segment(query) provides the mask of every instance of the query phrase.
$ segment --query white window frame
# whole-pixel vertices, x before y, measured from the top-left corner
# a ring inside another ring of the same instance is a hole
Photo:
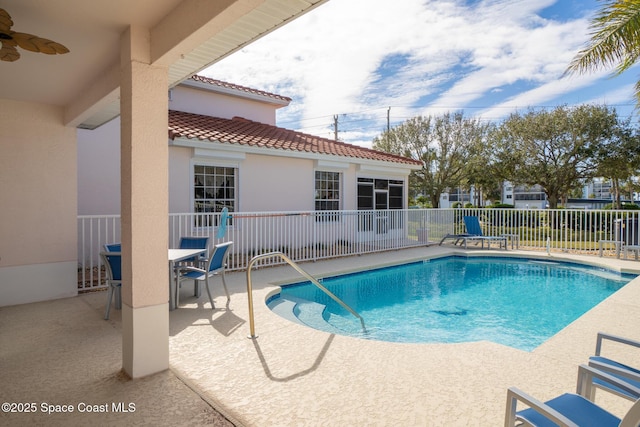
[[[327,210],[341,210],[343,205],[343,196],[344,190],[343,179],[343,173],[340,171],[319,169],[315,169],[313,174],[314,184],[314,211],[321,212]],[[318,181],[317,176],[318,173],[326,173],[337,174],[338,176],[337,182],[338,186],[338,199],[337,197],[338,207],[335,209],[318,209],[316,203],[320,201],[334,201],[337,199],[317,198],[318,191],[322,191],[322,188],[318,189],[317,185]]]
[[[238,212],[240,200],[239,193],[239,178],[240,170],[239,163],[237,162],[224,161],[198,158],[192,158],[190,163],[190,173],[189,177],[190,181],[189,187],[190,195],[190,209],[193,214],[196,215],[200,212],[196,212],[195,205],[196,201],[195,192],[195,180],[196,172],[195,170],[197,166],[228,168],[232,168],[234,172],[234,184],[233,188],[234,192],[233,197],[233,207],[230,211]]]

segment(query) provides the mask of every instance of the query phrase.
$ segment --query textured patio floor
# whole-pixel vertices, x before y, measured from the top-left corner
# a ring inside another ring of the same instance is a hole
[[[190,296],[190,285],[182,289],[181,308],[170,313],[170,371],[133,381],[121,377],[120,313],[115,310],[109,323],[101,319],[105,293],[21,306],[0,308],[0,394],[3,402],[28,402],[62,404],[126,402],[136,404],[134,413],[0,414],[0,425],[132,425],[221,425],[274,426],[358,426],[362,425],[445,426],[453,425],[486,426],[503,425],[507,386],[515,386],[543,400],[574,389],[578,364],[585,362],[594,350],[596,333],[600,330],[640,340],[640,278],[632,282],[530,353],[487,342],[459,344],[396,344],[349,338],[317,331],[287,321],[270,312],[263,303],[278,283],[299,279],[291,267],[257,269],[253,274],[256,339],[248,339],[249,323],[245,272],[227,275],[232,298],[228,308],[218,287],[214,293],[218,310],[210,310],[205,291],[199,301]],[[304,264],[302,268],[319,277],[371,266],[401,262],[452,252],[452,248],[430,247]],[[640,271],[639,262],[565,255],[561,257],[608,264],[630,271]],[[629,402],[599,393],[596,401],[620,416],[630,406]],[[614,346],[605,346],[604,352],[640,367],[640,353]],[[508,255],[538,256],[549,258],[546,254],[512,251]],[[498,250],[482,251],[472,249],[469,254],[505,254]]]

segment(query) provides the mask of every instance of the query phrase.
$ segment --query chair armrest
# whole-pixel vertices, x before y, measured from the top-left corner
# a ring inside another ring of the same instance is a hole
[[[640,395],[640,388],[630,384],[619,378],[609,374],[608,372],[614,372],[623,376],[630,376],[626,373],[623,373],[623,371],[613,367],[607,367],[606,371],[597,369],[593,366],[588,366],[583,364],[578,367],[578,378],[576,390],[577,393],[587,398],[591,397],[591,388],[593,385],[593,377],[612,384],[628,393]],[[635,377],[631,376],[632,380]]]
[[[640,342],[635,340],[629,339],[622,337],[610,334],[600,332],[597,334],[597,338],[595,354],[596,356],[600,356],[601,351],[602,347],[602,343],[605,339],[608,340],[640,348]]]
[[[621,377],[640,382],[640,374],[634,372],[627,369],[621,368],[604,363],[593,360],[589,360],[589,366],[603,372],[607,373],[611,373]]]
[[[579,426],[554,409],[550,407],[543,402],[533,397],[514,387],[510,387],[507,391],[507,405],[505,417],[505,427],[515,427],[517,402],[519,401],[553,421],[555,423],[562,427],[579,427]]]

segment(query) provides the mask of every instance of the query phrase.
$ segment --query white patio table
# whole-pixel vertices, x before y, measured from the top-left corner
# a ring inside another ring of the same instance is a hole
[[[170,292],[169,309],[172,310],[176,309],[177,292],[179,292],[179,287],[175,283],[175,264],[180,261],[199,256],[200,254],[205,254],[207,249],[168,249],[169,273],[169,290]]]

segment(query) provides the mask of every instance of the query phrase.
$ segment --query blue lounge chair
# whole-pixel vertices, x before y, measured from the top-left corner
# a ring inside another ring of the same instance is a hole
[[[565,426],[570,427],[637,427],[640,422],[640,400],[636,400],[622,420],[594,403],[585,396],[590,396],[593,380],[597,378],[614,383],[619,387],[630,392],[640,392],[640,390],[606,373],[585,365],[580,365],[578,373],[577,393],[567,393],[545,402],[540,401],[513,387],[509,388],[507,392],[507,404],[505,418],[505,427],[514,427],[518,421],[528,426],[545,427]],[[526,409],[516,411],[518,401],[529,407]]]
[[[223,286],[229,303],[230,299],[225,277],[226,262],[229,254],[229,250],[233,242],[227,242],[221,244],[215,245],[213,254],[211,256],[207,268],[200,268],[193,266],[185,266],[176,268],[176,289],[179,289],[180,282],[184,280],[205,281],[206,288],[212,309],[215,309],[215,307],[210,289],[210,278],[216,275],[221,275]],[[179,303],[179,291],[176,297],[176,307]]]
[[[602,346],[604,340],[606,340],[620,344],[640,348],[640,342],[610,334],[599,332],[597,336],[595,355],[589,358],[589,365],[605,372],[640,389],[640,370],[606,357],[601,356]],[[594,385],[598,388],[603,389],[630,400],[635,400],[640,398],[640,394],[630,393],[626,390],[621,389],[615,385],[599,379],[594,379]],[[590,398],[593,400],[595,392],[595,387]]]
[[[491,242],[498,242],[500,248],[507,249],[507,238],[503,236],[485,236],[482,230],[478,216],[464,216],[463,218],[467,232],[462,234],[449,234],[442,238],[440,245],[447,239],[454,239],[454,246],[461,242],[464,244],[464,248],[467,249],[467,241],[472,240],[479,241],[484,249],[484,243],[487,242],[488,249],[490,249]]]

